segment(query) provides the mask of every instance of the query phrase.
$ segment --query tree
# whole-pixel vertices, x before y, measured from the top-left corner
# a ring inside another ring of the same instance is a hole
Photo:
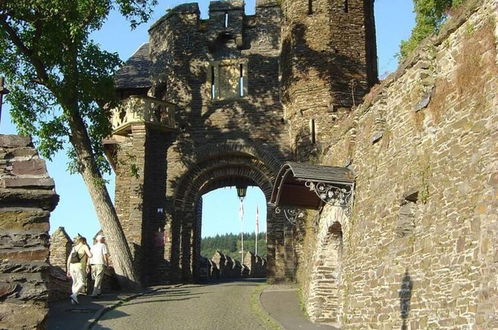
[[[402,59],[409,55],[418,45],[422,40],[434,33],[438,32],[446,17],[447,12],[451,7],[456,6],[464,2],[466,0],[414,0],[414,11],[416,15],[415,21],[415,26],[409,39],[401,42],[400,53]]]
[[[101,173],[110,169],[103,154],[102,139],[110,134],[109,109],[116,104],[112,75],[120,64],[119,55],[104,51],[89,39],[90,33],[101,28],[111,10],[116,9],[129,20],[132,28],[148,19],[155,0],[0,0],[0,71],[8,79],[10,92],[6,99],[11,105],[11,115],[21,135],[32,135],[41,154],[49,160],[58,151],[69,145],[68,153],[73,162],[69,169],[81,174],[89,192],[102,228],[107,237],[115,268],[121,283],[129,287],[137,287],[139,280],[133,267],[131,254]]]

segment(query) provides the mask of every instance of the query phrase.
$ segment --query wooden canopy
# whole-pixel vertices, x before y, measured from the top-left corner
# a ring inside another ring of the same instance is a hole
[[[270,202],[271,206],[282,207],[317,209],[323,204],[323,200],[319,197],[314,188],[321,184],[337,186],[338,187],[352,187],[354,180],[353,172],[347,168],[341,167],[313,165],[309,164],[293,162],[286,162],[281,168],[279,172],[275,183],[273,189]]]

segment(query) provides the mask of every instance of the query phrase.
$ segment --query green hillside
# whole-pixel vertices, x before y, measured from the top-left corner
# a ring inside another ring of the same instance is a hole
[[[211,237],[202,238],[201,243],[201,255],[205,257],[211,258],[217,250],[219,250],[226,255],[241,261],[240,252],[240,234],[234,234],[230,233],[228,234],[218,235]],[[255,241],[255,233],[244,233],[244,252],[249,251],[254,253]],[[266,258],[267,251],[266,240],[266,233],[258,233],[258,255]]]

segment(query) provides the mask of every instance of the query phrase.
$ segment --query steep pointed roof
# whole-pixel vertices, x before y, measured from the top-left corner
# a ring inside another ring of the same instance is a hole
[[[115,74],[115,83],[117,89],[124,89],[147,88],[151,87],[150,75],[150,71],[149,71],[151,63],[149,56],[149,43],[145,43],[128,59],[120,70]]]

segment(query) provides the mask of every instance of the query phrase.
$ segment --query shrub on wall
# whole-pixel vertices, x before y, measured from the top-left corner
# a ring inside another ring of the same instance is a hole
[[[455,6],[457,6],[466,1],[467,0],[414,0],[414,11],[416,14],[416,20],[415,27],[413,28],[411,37],[407,40],[401,42],[400,49],[400,56],[401,60],[407,57],[418,45],[423,39],[434,33],[437,33],[444,22],[447,16],[448,11]]]

